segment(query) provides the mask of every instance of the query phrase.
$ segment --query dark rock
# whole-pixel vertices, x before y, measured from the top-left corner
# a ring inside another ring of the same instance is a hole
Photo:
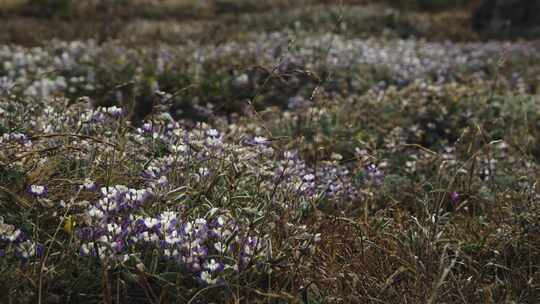
[[[533,28],[540,27],[540,0],[483,0],[474,13],[472,22],[475,29],[484,31],[519,30],[525,30]]]

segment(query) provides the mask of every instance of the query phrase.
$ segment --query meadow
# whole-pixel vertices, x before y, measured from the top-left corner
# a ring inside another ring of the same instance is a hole
[[[450,6],[433,7],[435,1],[402,7],[379,1],[266,1],[165,1],[150,5],[146,1],[122,2],[103,13],[86,7],[60,6],[50,12],[12,0],[2,3],[0,49],[0,303],[540,303],[540,40],[472,32],[462,0]],[[103,17],[117,16],[117,22],[105,22]]]

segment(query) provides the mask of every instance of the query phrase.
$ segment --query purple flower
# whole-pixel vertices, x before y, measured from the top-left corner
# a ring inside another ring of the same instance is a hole
[[[15,133],[10,133],[6,134],[5,133],[3,137],[0,137],[0,141],[2,139],[14,141],[24,145],[30,144],[31,142],[28,136],[24,134],[20,133],[17,133],[13,132]]]
[[[111,107],[105,108],[104,107],[104,111],[114,117],[117,118],[121,116],[123,112],[121,108],[114,106]]]
[[[36,197],[45,197],[47,194],[48,193],[47,188],[46,186],[38,185],[30,185],[28,188],[28,192],[32,195]]]
[[[148,122],[143,124],[142,129],[145,133],[149,133],[152,132],[153,128],[152,122]]]
[[[162,187],[166,187],[168,184],[168,180],[166,176],[162,176],[157,180],[157,184]]]
[[[78,230],[78,232],[79,238],[84,241],[89,240],[91,240],[93,237],[93,233],[94,235],[92,228],[88,227],[85,227]]]
[[[114,244],[114,248],[116,251],[117,252],[122,252],[126,248],[123,241],[119,239],[120,240],[116,240]]]
[[[456,191],[454,191],[450,193],[450,197],[453,202],[455,203],[459,201],[460,196],[458,192]]]
[[[204,267],[204,269],[208,270],[210,273],[219,272],[223,271],[224,267],[224,266],[222,263],[218,262],[217,263],[215,259],[210,259],[210,261],[205,262]]]
[[[88,179],[87,179],[80,185],[80,189],[83,190],[91,191],[95,191],[97,188],[96,184],[92,181]]]
[[[91,122],[96,123],[100,123],[104,121],[105,119],[105,115],[101,112],[94,112],[90,120]]]
[[[366,167],[366,172],[369,179],[376,185],[381,185],[384,178],[384,172],[380,169],[374,164],[371,164]]]
[[[296,96],[288,99],[288,108],[291,109],[295,109],[305,107],[309,105],[309,101],[304,98],[301,96]]]
[[[36,256],[41,258],[42,257],[44,256],[45,251],[45,247],[43,245],[39,244],[37,245],[36,246]]]

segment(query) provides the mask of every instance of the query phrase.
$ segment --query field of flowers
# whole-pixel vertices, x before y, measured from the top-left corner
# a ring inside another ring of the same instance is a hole
[[[234,39],[133,44],[120,39],[99,43],[94,40],[51,40],[34,47],[6,43],[0,47],[0,303],[482,303],[540,303],[540,152],[540,40],[455,42],[403,37],[389,33],[373,36],[351,35],[343,18],[329,21],[341,30],[312,31],[292,13],[268,26],[237,32]],[[275,15],[240,15],[246,23],[266,16],[268,23]]]

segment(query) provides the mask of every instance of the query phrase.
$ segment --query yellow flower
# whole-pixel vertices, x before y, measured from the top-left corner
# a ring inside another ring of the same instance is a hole
[[[76,222],[72,216],[68,216],[65,218],[65,222],[63,228],[64,231],[69,234],[72,234],[74,229],[76,225]]]

